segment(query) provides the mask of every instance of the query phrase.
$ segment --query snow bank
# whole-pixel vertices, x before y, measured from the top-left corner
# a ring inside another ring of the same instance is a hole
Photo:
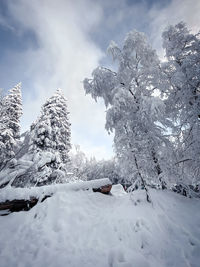
[[[120,196],[99,194],[88,191],[76,191],[68,190],[67,193],[63,190],[35,206],[30,211],[15,213],[0,218],[1,229],[0,234],[0,267],[15,267],[45,267],[61,267],[65,266],[74,267],[169,267],[199,267],[200,257],[200,215],[199,211],[200,203],[199,199],[189,199],[172,192],[150,190],[153,205],[146,202],[143,190],[134,191],[133,194],[124,194]]]
[[[71,183],[63,184],[56,184],[38,187],[24,188],[16,188],[9,186],[6,187],[2,189],[0,189],[0,202],[3,202],[7,200],[22,199],[30,199],[30,197],[43,198],[44,195],[51,195],[60,192],[74,191],[83,190],[102,187],[102,186],[111,184],[111,182],[108,178],[104,178],[102,179],[87,181],[80,181]]]

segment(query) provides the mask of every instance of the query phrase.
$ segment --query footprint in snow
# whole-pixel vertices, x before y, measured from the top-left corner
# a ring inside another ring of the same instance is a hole
[[[119,248],[117,249],[113,249],[109,252],[108,257],[108,261],[109,267],[134,267],[132,266],[139,267],[149,267],[149,266],[148,262],[144,259],[142,255],[137,254],[131,251],[128,253],[130,254],[125,256],[125,253]]]

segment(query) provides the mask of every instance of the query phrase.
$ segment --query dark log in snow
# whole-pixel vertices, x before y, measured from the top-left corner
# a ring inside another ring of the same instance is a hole
[[[112,186],[111,184],[107,185],[106,185],[99,188],[93,188],[93,191],[96,192],[100,192],[104,194],[109,194],[111,190]]]
[[[27,211],[31,209],[33,207],[38,203],[38,199],[33,197],[29,199],[31,200],[20,199],[16,199],[9,201],[9,200],[0,203],[0,211],[5,210],[10,211],[6,213],[4,213],[0,214],[2,215],[6,215],[10,213],[11,212]],[[42,202],[47,198],[51,196],[49,195],[45,196],[44,196],[41,201]]]
[[[26,210],[26,211],[28,210],[37,204],[38,200],[39,199],[33,198],[29,200],[25,200],[21,199],[17,200],[16,199],[11,201],[7,200],[6,202],[0,203],[0,210],[9,210],[11,212]]]
[[[25,188],[17,188],[1,189],[0,200],[0,211],[5,211],[5,210],[10,212],[27,211],[37,204],[42,195],[43,196],[41,202],[42,202],[47,198],[52,196],[55,192],[64,191],[67,193],[69,191],[87,190],[91,189],[95,192],[99,192],[105,194],[109,194],[112,188],[112,184],[109,179],[105,178],[105,179],[94,180],[90,181],[81,182],[65,184],[61,184],[30,188],[29,189]],[[0,215],[6,215],[6,213],[1,213]],[[3,196],[4,194],[5,192],[5,196]]]

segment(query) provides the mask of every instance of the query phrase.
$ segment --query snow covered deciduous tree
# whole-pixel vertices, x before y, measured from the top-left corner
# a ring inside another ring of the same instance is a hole
[[[72,171],[74,176],[77,177],[78,180],[87,180],[86,173],[87,172],[85,172],[88,160],[84,152],[82,152],[79,145],[75,145],[75,153],[71,153],[70,157],[72,165]]]
[[[34,161],[38,162],[38,173],[35,178],[37,184],[46,184],[56,180],[58,181],[64,177],[67,170],[67,166],[69,163],[69,156],[68,154],[71,147],[70,139],[71,135],[70,125],[68,118],[69,113],[67,109],[67,102],[61,90],[62,89],[58,89],[54,95],[46,101],[42,108],[41,114],[37,121],[31,125],[30,138],[30,144],[29,153],[34,154]]]
[[[92,161],[88,162],[86,169],[86,172],[87,180],[100,179],[105,178],[109,178],[111,182],[115,184],[118,183],[122,182],[122,177],[120,177],[120,174],[119,169],[117,163],[115,159],[109,159],[111,160]]]
[[[191,182],[200,181],[200,103],[200,34],[192,34],[187,28],[185,24],[182,22],[174,26],[169,26],[163,33],[163,44],[166,54],[167,61],[162,65],[163,72],[166,76],[167,85],[164,91],[166,98],[167,111],[170,115],[174,123],[174,133],[176,137],[174,137],[177,156],[177,165],[183,170],[182,177],[184,179]]]
[[[2,169],[11,158],[14,158],[15,154],[15,153],[20,136],[20,118],[22,114],[22,108],[21,87],[21,83],[19,83],[13,88],[9,91],[8,95],[7,95],[1,99],[0,120],[0,168]]]
[[[107,50],[118,64],[118,70],[115,72],[107,68],[99,67],[92,72],[93,79],[84,79],[84,90],[94,98],[103,97],[105,104],[108,107],[106,121],[106,130],[115,132],[114,142],[117,156],[125,175],[130,182],[139,181],[145,187],[146,179],[161,179],[162,173],[162,163],[169,145],[168,140],[163,137],[163,125],[168,123],[163,116],[165,107],[161,99],[153,95],[154,91],[158,90],[161,82],[160,63],[158,58],[155,52],[147,42],[145,35],[136,31],[132,31],[127,36],[121,50],[113,41]]]

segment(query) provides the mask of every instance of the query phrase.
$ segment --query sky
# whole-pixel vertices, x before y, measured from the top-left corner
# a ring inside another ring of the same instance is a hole
[[[94,156],[98,159],[110,159],[113,155],[113,135],[108,135],[104,127],[105,123],[106,108],[101,100],[96,103],[89,95],[85,96],[82,82],[86,77],[90,78],[94,68],[101,65],[112,68],[112,63],[106,51],[112,39],[120,45],[128,32],[134,29],[146,33],[152,46],[158,51],[159,56],[163,57],[161,34],[164,28],[171,24],[175,24],[181,21],[185,21],[191,31],[196,32],[200,29],[200,0],[194,0],[75,0],[0,0],[0,88],[4,89],[5,93],[17,83],[22,82],[23,106],[22,131],[28,130],[31,124],[40,114],[41,105],[54,93],[57,88],[61,88],[68,100],[68,107],[70,114],[70,121],[72,125],[72,143],[80,145],[81,150],[85,152],[88,157]]]

